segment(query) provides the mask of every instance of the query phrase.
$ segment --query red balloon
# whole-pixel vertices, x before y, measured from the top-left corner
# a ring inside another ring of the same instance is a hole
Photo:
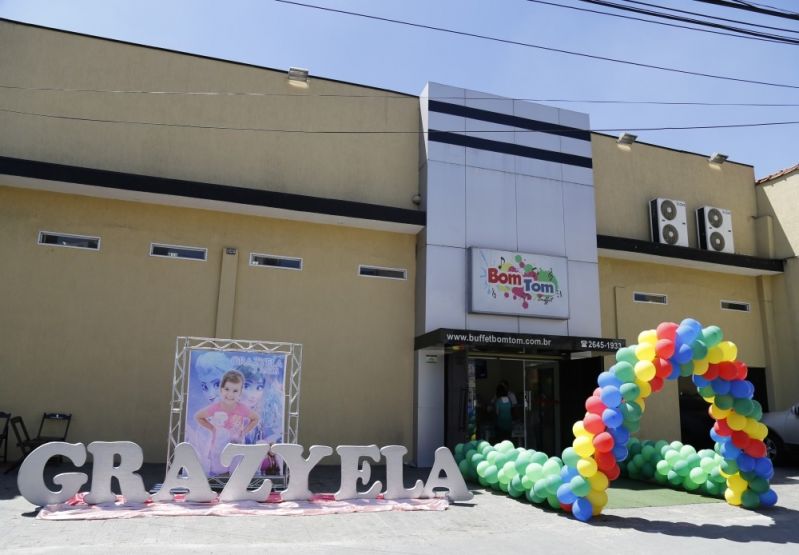
[[[611,451],[613,448],[615,443],[612,436],[607,432],[603,432],[593,437],[593,444],[597,452],[604,453]]]
[[[587,399],[585,403],[585,407],[588,413],[597,414],[601,416],[602,413],[607,407],[601,400],[598,396],[592,396]]]
[[[661,390],[663,388],[664,382],[662,378],[656,375],[649,383],[652,390],[652,392],[657,392]]]
[[[598,468],[605,473],[609,470],[616,466],[616,461],[612,451],[603,452],[599,451],[594,453],[594,458],[597,463]]]
[[[656,331],[657,337],[660,339],[666,339],[674,342],[676,335],[678,324],[671,322],[663,322],[657,326]]]
[[[606,428],[601,416],[597,414],[591,413],[587,413],[583,421],[584,428],[589,432],[595,435],[604,432]]]
[[[747,446],[743,449],[747,454],[755,458],[762,458],[766,456],[767,452],[766,447],[763,441],[751,439]]]
[[[667,339],[660,339],[656,342],[655,349],[656,353],[658,357],[665,359],[669,358],[674,355],[675,346],[673,340]]]
[[[614,464],[612,468],[609,469],[604,471],[610,481],[614,481],[615,480],[619,477],[620,473],[620,469],[618,465]]]
[[[730,436],[732,433],[732,431],[727,424],[726,418],[723,418],[716,421],[713,427],[717,434],[724,436]]]
[[[562,510],[568,513],[571,513],[572,511],[572,504],[568,504],[560,503],[560,506]]]
[[[706,380],[711,381],[719,376],[719,369],[717,364],[709,364],[707,371],[701,376]]]
[[[718,364],[719,371],[719,375],[722,379],[730,381],[735,379],[738,374],[738,369],[735,364],[729,361],[725,361]]]
[[[744,362],[740,361],[735,361],[734,363],[738,370],[737,375],[735,379],[739,380],[743,380],[747,378],[748,372],[748,367]]]
[[[738,448],[744,450],[746,449],[751,439],[748,434],[744,431],[733,431],[731,435],[733,445]]]
[[[671,363],[663,358],[655,358],[653,362],[656,369],[656,376],[665,379],[670,375],[672,371],[672,367]]]
[[[596,397],[600,397],[601,391],[601,387],[596,387],[592,394],[592,395]]]

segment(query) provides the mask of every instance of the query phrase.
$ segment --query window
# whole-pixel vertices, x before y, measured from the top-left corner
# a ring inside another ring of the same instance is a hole
[[[184,259],[205,261],[207,257],[207,249],[203,248],[160,244],[152,243],[150,247],[150,256]]]
[[[359,275],[366,277],[372,277],[405,280],[407,277],[407,270],[403,269],[389,268],[376,267],[360,265],[359,268]]]
[[[300,258],[285,257],[266,254],[250,253],[250,265],[254,266],[296,270],[302,270],[302,259]]]
[[[662,294],[658,294],[638,292],[634,292],[633,298],[634,302],[644,303],[663,304],[667,304],[667,295]]]
[[[721,300],[721,309],[725,310],[729,310],[746,312],[750,312],[751,308],[749,303],[744,302]]]
[[[39,231],[38,244],[94,250],[99,250],[100,242],[100,238],[96,237],[59,233],[55,232]]]

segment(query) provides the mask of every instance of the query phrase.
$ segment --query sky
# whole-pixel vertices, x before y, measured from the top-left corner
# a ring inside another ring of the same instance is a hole
[[[512,98],[529,99],[590,114],[592,129],[613,134],[628,130],[638,135],[638,141],[709,155],[717,151],[728,155],[732,161],[753,165],[758,178],[799,163],[799,124],[736,128],[680,130],[644,130],[649,128],[799,121],[799,45],[765,42],[664,26],[564,8],[569,6],[635,16],[577,0],[545,0],[561,7],[531,0],[296,0],[302,3],[580,53],[721,76],[786,85],[782,87],[745,83],[662,71],[333,12],[270,0],[0,0],[0,17],[61,29],[280,69],[307,67],[312,75],[419,95],[428,80]],[[648,3],[786,29],[772,32],[799,39],[799,21],[766,16],[689,0],[647,0]],[[670,102],[792,104],[796,106],[699,106],[648,104],[638,102]],[[799,12],[798,0],[752,0],[762,4]],[[642,2],[615,0],[619,3],[644,7]]]

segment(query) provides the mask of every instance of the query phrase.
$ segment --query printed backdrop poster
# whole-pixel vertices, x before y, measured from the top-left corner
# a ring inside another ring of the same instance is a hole
[[[569,318],[569,307],[566,258],[543,255],[477,248],[470,248],[471,284],[470,306],[471,312],[565,319]]]
[[[228,474],[230,469],[221,465],[219,456],[226,443],[279,443],[283,441],[285,418],[285,401],[286,353],[275,353],[190,349],[185,440],[196,449],[208,477]],[[261,476],[282,474],[282,465],[273,458],[266,458],[261,470]]]

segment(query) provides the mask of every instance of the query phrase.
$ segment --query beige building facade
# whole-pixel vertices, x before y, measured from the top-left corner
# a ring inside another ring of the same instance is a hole
[[[588,115],[432,84],[419,96],[313,77],[301,87],[289,82],[285,72],[0,20],[0,72],[13,87],[0,90],[0,255],[8,262],[0,268],[1,365],[7,386],[0,389],[0,409],[22,416],[33,428],[44,410],[73,413],[70,441],[131,439],[144,447],[147,462],[165,460],[175,343],[178,336],[284,341],[303,344],[299,437],[301,444],[403,444],[416,464],[427,464],[434,448],[480,432],[481,411],[500,379],[508,381],[520,399],[518,440],[534,448],[561,449],[599,372],[610,365],[615,345],[636,343],[639,331],[688,317],[720,326],[737,346],[768,406],[780,410],[799,398],[799,382],[793,369],[796,334],[795,217],[788,209],[795,174],[756,186],[753,167],[732,162],[713,164],[704,156],[646,144],[619,145],[615,138],[590,132]],[[515,254],[546,259],[560,269],[560,312],[525,313],[526,308],[477,309],[477,257]],[[649,401],[640,436],[657,439],[681,437],[681,398],[691,386],[673,381]],[[650,201],[659,198],[683,201],[688,215],[682,247],[651,240]],[[731,212],[734,252],[715,252],[698,244],[696,209],[715,206]],[[46,236],[97,239],[96,248],[77,248],[48,243]],[[202,252],[202,259],[154,255],[153,245]],[[253,264],[253,256],[301,261],[292,269]]]

